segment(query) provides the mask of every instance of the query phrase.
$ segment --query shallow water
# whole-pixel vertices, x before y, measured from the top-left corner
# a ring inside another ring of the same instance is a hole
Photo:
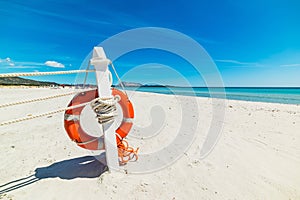
[[[209,97],[220,98],[249,101],[262,102],[282,103],[287,104],[300,104],[300,88],[248,88],[250,87],[244,88],[240,87],[232,88],[207,88],[197,87],[193,88],[177,87],[126,87],[126,89],[139,91],[146,92],[151,92],[165,94],[171,94],[191,96]]]

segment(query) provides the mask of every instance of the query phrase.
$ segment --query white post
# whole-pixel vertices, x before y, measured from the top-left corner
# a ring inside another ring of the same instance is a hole
[[[91,65],[94,65],[96,71],[96,75],[98,87],[98,91],[99,97],[112,97],[111,90],[110,73],[108,67],[110,61],[106,56],[104,51],[102,47],[94,47],[92,59],[90,61]],[[118,153],[116,141],[115,128],[114,124],[104,125],[104,139],[106,155],[107,166],[108,166],[110,170],[116,170],[119,168]]]

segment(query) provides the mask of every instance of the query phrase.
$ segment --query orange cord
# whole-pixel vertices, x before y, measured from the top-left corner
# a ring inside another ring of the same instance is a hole
[[[120,163],[123,165],[124,165],[128,162],[134,158],[136,159],[134,161],[138,160],[138,155],[137,155],[139,148],[135,149],[131,147],[129,147],[128,142],[123,139],[123,140],[120,141],[117,146],[118,148],[118,155],[120,159]]]

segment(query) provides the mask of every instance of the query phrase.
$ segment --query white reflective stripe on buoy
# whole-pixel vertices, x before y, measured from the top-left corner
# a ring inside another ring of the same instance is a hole
[[[105,149],[104,143],[104,139],[105,138],[102,137],[98,138],[98,150],[102,150]]]
[[[133,123],[133,118],[123,118],[123,120],[121,121],[128,123]]]
[[[95,141],[99,139],[97,138],[87,141],[83,142],[77,142],[75,141],[77,145],[85,145]]]
[[[65,120],[70,121],[79,121],[80,119],[80,115],[75,115],[65,114],[64,117]]]
[[[98,137],[100,138],[96,138],[88,141],[82,142],[76,142],[76,141],[74,142],[78,145],[86,145],[95,141],[98,140],[98,150],[103,150],[104,148],[104,138],[102,137]]]

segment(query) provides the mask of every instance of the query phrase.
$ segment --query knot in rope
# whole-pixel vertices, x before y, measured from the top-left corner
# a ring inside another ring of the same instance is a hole
[[[119,100],[119,98],[117,97],[113,97],[109,98],[97,98],[91,101],[90,104],[95,113],[96,113],[98,121],[100,124],[104,124],[112,122],[117,115],[117,109],[116,104]]]

